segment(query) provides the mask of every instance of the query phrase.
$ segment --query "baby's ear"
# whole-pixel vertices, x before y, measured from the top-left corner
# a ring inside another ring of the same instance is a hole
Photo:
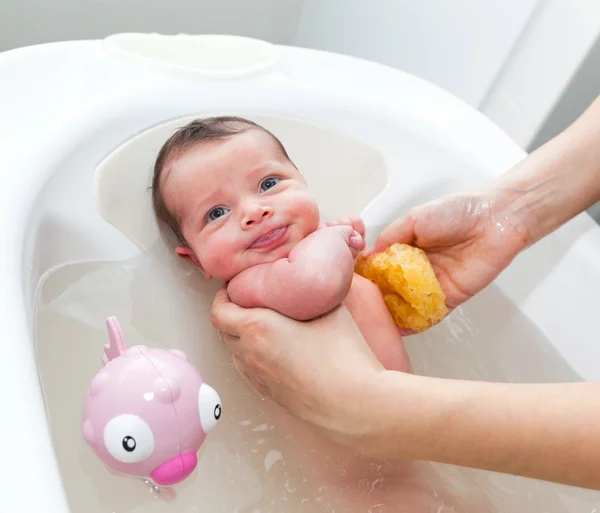
[[[181,258],[188,260],[194,264],[198,268],[203,272],[205,279],[209,280],[211,277],[203,268],[201,264],[192,249],[187,246],[178,246],[175,250],[176,254]]]

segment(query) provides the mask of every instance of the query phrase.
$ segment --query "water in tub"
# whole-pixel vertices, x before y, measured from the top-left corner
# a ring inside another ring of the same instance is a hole
[[[128,261],[75,263],[48,272],[38,293],[36,319],[36,349],[52,435],[72,512],[110,513],[174,511],[183,513],[218,512],[322,512],[505,512],[591,513],[600,501],[600,494],[521,478],[425,462],[382,462],[365,460],[331,444],[285,414],[281,409],[251,392],[232,367],[230,357],[217,338],[207,316],[197,312],[208,312],[217,284],[205,284],[196,272],[189,270],[185,280],[173,280],[170,271],[142,253]],[[81,437],[81,409],[88,384],[99,368],[102,346],[107,340],[104,319],[112,314],[119,318],[129,346],[137,343],[185,350],[206,380],[219,391],[224,407],[222,419],[200,450],[198,467],[189,479],[172,490],[155,490],[143,481],[109,474]],[[542,380],[576,379],[541,335],[493,285],[430,332],[405,339],[416,373],[469,379]],[[181,283],[187,283],[187,290],[181,290]],[[536,366],[530,366],[534,354]]]
[[[332,444],[293,419],[275,405],[255,395],[232,368],[230,355],[217,338],[209,319],[209,311],[218,283],[206,282],[194,268],[170,254],[168,258],[139,252],[127,260],[75,262],[50,270],[39,285],[36,301],[36,351],[53,441],[68,500],[74,513],[150,513],[167,511],[177,513],[262,513],[345,512],[472,513],[502,512],[593,513],[600,500],[600,494],[532,480],[426,462],[384,462],[364,460]],[[113,315],[118,317],[128,345],[143,344],[156,347],[180,349],[187,353],[206,381],[220,393],[224,413],[198,453],[198,467],[187,480],[170,490],[154,490],[143,481],[110,474],[82,439],[81,414],[87,387],[101,365],[102,347],[107,341],[105,318]],[[453,378],[506,381],[557,381],[578,379],[541,333],[495,286],[491,286],[432,330],[405,340],[416,373]],[[294,131],[279,125],[285,143],[308,181],[313,184],[325,219],[361,210],[384,182],[374,171],[372,160],[316,130],[302,130],[302,143],[295,146]],[[92,156],[99,153],[94,139],[80,146],[55,175],[46,200],[69,208],[71,223],[62,235],[85,245],[97,244],[82,212],[91,214],[90,177],[81,170],[97,165]],[[380,139],[389,138],[388,165],[409,169],[417,177],[434,169],[443,169],[448,178],[465,174],[464,164],[407,134],[389,136],[385,125],[379,129]],[[134,167],[149,169],[156,153],[139,154]],[[434,197],[446,191],[423,191],[424,196]],[[336,191],[343,200],[332,201],[331,191]],[[340,189],[342,184],[355,184],[343,194]],[[61,215],[59,224],[62,228],[68,222]],[[412,195],[410,201],[418,203],[423,199]],[[74,187],[82,192],[73,198]],[[130,151],[126,165],[132,166]]]

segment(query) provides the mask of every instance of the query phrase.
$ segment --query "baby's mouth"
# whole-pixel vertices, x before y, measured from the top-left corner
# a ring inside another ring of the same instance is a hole
[[[285,234],[287,230],[287,226],[277,228],[268,232],[257,239],[254,242],[249,248],[253,249],[268,247],[277,243]]]

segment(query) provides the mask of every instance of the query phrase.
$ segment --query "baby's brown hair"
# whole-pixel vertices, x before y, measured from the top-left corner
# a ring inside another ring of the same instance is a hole
[[[251,129],[259,129],[269,134],[274,140],[285,157],[289,160],[289,157],[282,143],[272,133],[256,123],[244,118],[233,116],[221,116],[194,120],[180,128],[164,143],[159,152],[154,165],[152,184],[152,203],[155,214],[159,220],[163,221],[172,229],[180,244],[187,245],[186,241],[177,218],[169,209],[164,200],[161,187],[161,177],[164,171],[172,161],[180,156],[186,151],[200,142],[221,139],[241,133]]]

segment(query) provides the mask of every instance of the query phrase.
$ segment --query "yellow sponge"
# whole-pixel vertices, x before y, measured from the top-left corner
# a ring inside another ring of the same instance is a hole
[[[396,243],[392,245],[383,252],[373,254],[366,260],[359,255],[355,269],[356,273],[368,279],[376,284],[382,292],[383,298],[394,319],[395,323],[400,327],[410,329],[416,332],[421,332],[443,319],[448,310],[445,303],[446,297],[424,251],[408,245]]]

